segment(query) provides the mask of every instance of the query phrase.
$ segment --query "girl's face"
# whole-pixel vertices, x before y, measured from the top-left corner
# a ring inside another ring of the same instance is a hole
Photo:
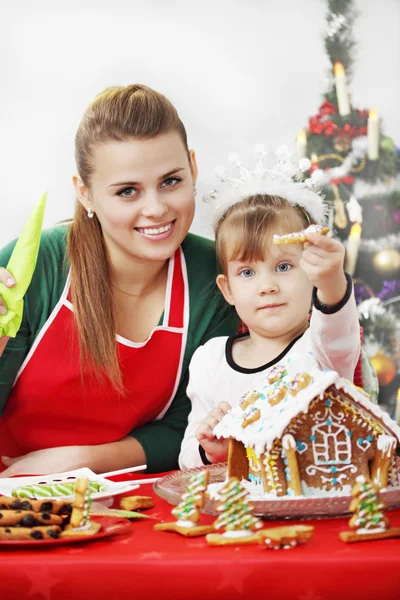
[[[305,273],[299,265],[302,254],[303,246],[299,244],[280,246],[271,243],[267,249],[267,255],[264,261],[249,262],[237,260],[229,261],[227,267],[227,276],[219,275],[217,282],[226,300],[235,307],[238,314],[250,331],[262,337],[274,338],[293,339],[307,328],[309,310],[311,305],[312,285]]]
[[[105,242],[112,264],[119,263],[125,259],[140,261],[165,261],[172,256],[187,234],[193,219],[195,206],[194,197],[194,186],[197,175],[197,169],[194,152],[190,152],[190,162],[186,150],[180,137],[177,132],[168,132],[151,139],[116,142],[110,141],[96,147],[93,157],[94,172],[89,187],[85,186],[79,178],[74,180],[78,198],[86,209],[91,208],[100,222]]]

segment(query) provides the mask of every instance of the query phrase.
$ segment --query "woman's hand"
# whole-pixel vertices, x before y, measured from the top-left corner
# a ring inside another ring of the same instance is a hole
[[[345,295],[347,287],[347,281],[345,276],[343,267],[345,255],[345,250],[343,244],[339,241],[333,238],[313,233],[314,234],[307,234],[307,241],[304,245],[300,266],[305,272],[312,283],[317,289],[317,294],[319,301],[328,306],[337,304],[342,300]]]
[[[220,402],[218,406],[211,411],[199,425],[196,430],[195,435],[199,443],[203,448],[206,454],[207,459],[212,463],[223,462],[227,461],[229,439],[217,439],[213,432],[214,427],[219,423],[231,407],[227,402]]]
[[[3,284],[10,288],[16,285],[16,283],[14,279],[8,271],[0,266],[0,282],[5,283]],[[0,337],[0,357],[7,343],[10,338],[8,336]],[[0,295],[0,315],[6,314],[7,308]]]
[[[90,467],[90,456],[93,446],[67,446],[65,447],[51,448],[35,451],[16,458],[1,457],[1,461],[7,468],[0,474],[0,478],[9,477],[22,474],[33,475],[38,475],[56,473],[72,470],[86,466]]]
[[[14,279],[10,273],[4,268],[0,266],[0,282],[1,282],[7,287],[11,288],[16,285],[16,283]],[[6,314],[7,310],[7,308],[1,297],[0,298],[0,315],[5,314]]]

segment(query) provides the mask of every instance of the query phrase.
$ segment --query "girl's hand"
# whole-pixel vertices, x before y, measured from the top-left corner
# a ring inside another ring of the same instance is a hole
[[[1,462],[7,467],[0,475],[1,478],[24,474],[33,475],[44,475],[72,470],[86,466],[90,468],[90,450],[96,447],[88,446],[69,446],[65,447],[51,448],[35,451],[16,458],[1,457]]]
[[[316,234],[307,234],[307,241],[304,245],[300,266],[305,272],[312,283],[318,290],[317,295],[320,302],[327,305],[334,305],[340,302],[345,295],[347,287],[347,283],[343,267],[344,263],[345,251],[344,247],[339,241],[329,237]]]
[[[0,267],[0,282],[1,282],[5,285],[10,288],[14,286],[15,286],[16,283],[14,279],[8,271],[2,267]],[[0,298],[0,315],[2,314],[6,314],[7,310],[7,308],[1,297]]]
[[[229,439],[217,439],[213,432],[214,427],[221,421],[224,416],[232,407],[226,402],[220,402],[218,406],[211,411],[199,425],[196,430],[195,435],[199,443],[203,448],[206,454],[207,459],[212,463],[223,462],[227,461]]]

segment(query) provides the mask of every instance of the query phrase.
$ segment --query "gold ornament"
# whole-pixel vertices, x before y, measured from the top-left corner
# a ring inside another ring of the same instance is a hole
[[[384,354],[382,350],[378,350],[375,356],[370,359],[371,362],[376,372],[380,386],[385,386],[392,382],[396,375],[396,367],[392,359]]]
[[[348,222],[346,213],[344,203],[340,196],[337,184],[332,184],[332,188],[334,196],[334,223],[338,229],[343,229],[346,227]]]
[[[390,275],[394,275],[400,268],[400,252],[394,248],[392,249],[386,249],[378,251],[374,256],[373,263],[375,268],[378,273],[384,276]]]

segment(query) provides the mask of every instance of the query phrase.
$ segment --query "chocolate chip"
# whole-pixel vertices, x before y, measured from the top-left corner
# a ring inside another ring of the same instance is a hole
[[[49,501],[45,502],[43,502],[41,506],[41,511],[51,511],[53,507],[53,503]]]
[[[10,508],[16,510],[21,508],[21,504],[22,504],[20,500],[18,499],[16,500],[15,500],[11,503]]]
[[[5,531],[5,533],[11,533],[11,529],[7,528],[3,531]]]
[[[0,519],[3,518],[3,514],[1,512],[0,515]]]
[[[44,520],[49,520],[51,519],[51,515],[47,512],[43,512],[42,514],[41,512],[41,518]]]
[[[27,527],[33,527],[41,523],[41,522],[36,519],[33,515],[25,515],[27,516],[23,517],[19,523],[20,526]]]
[[[52,530],[48,530],[47,533],[49,537],[55,539],[59,537],[59,532],[57,531]]]
[[[33,531],[30,533],[30,537],[32,537],[34,539],[39,540],[43,539],[43,535],[42,532],[38,531]]]
[[[28,501],[22,501],[19,508],[23,510],[31,510],[32,508],[32,506],[30,502]]]

